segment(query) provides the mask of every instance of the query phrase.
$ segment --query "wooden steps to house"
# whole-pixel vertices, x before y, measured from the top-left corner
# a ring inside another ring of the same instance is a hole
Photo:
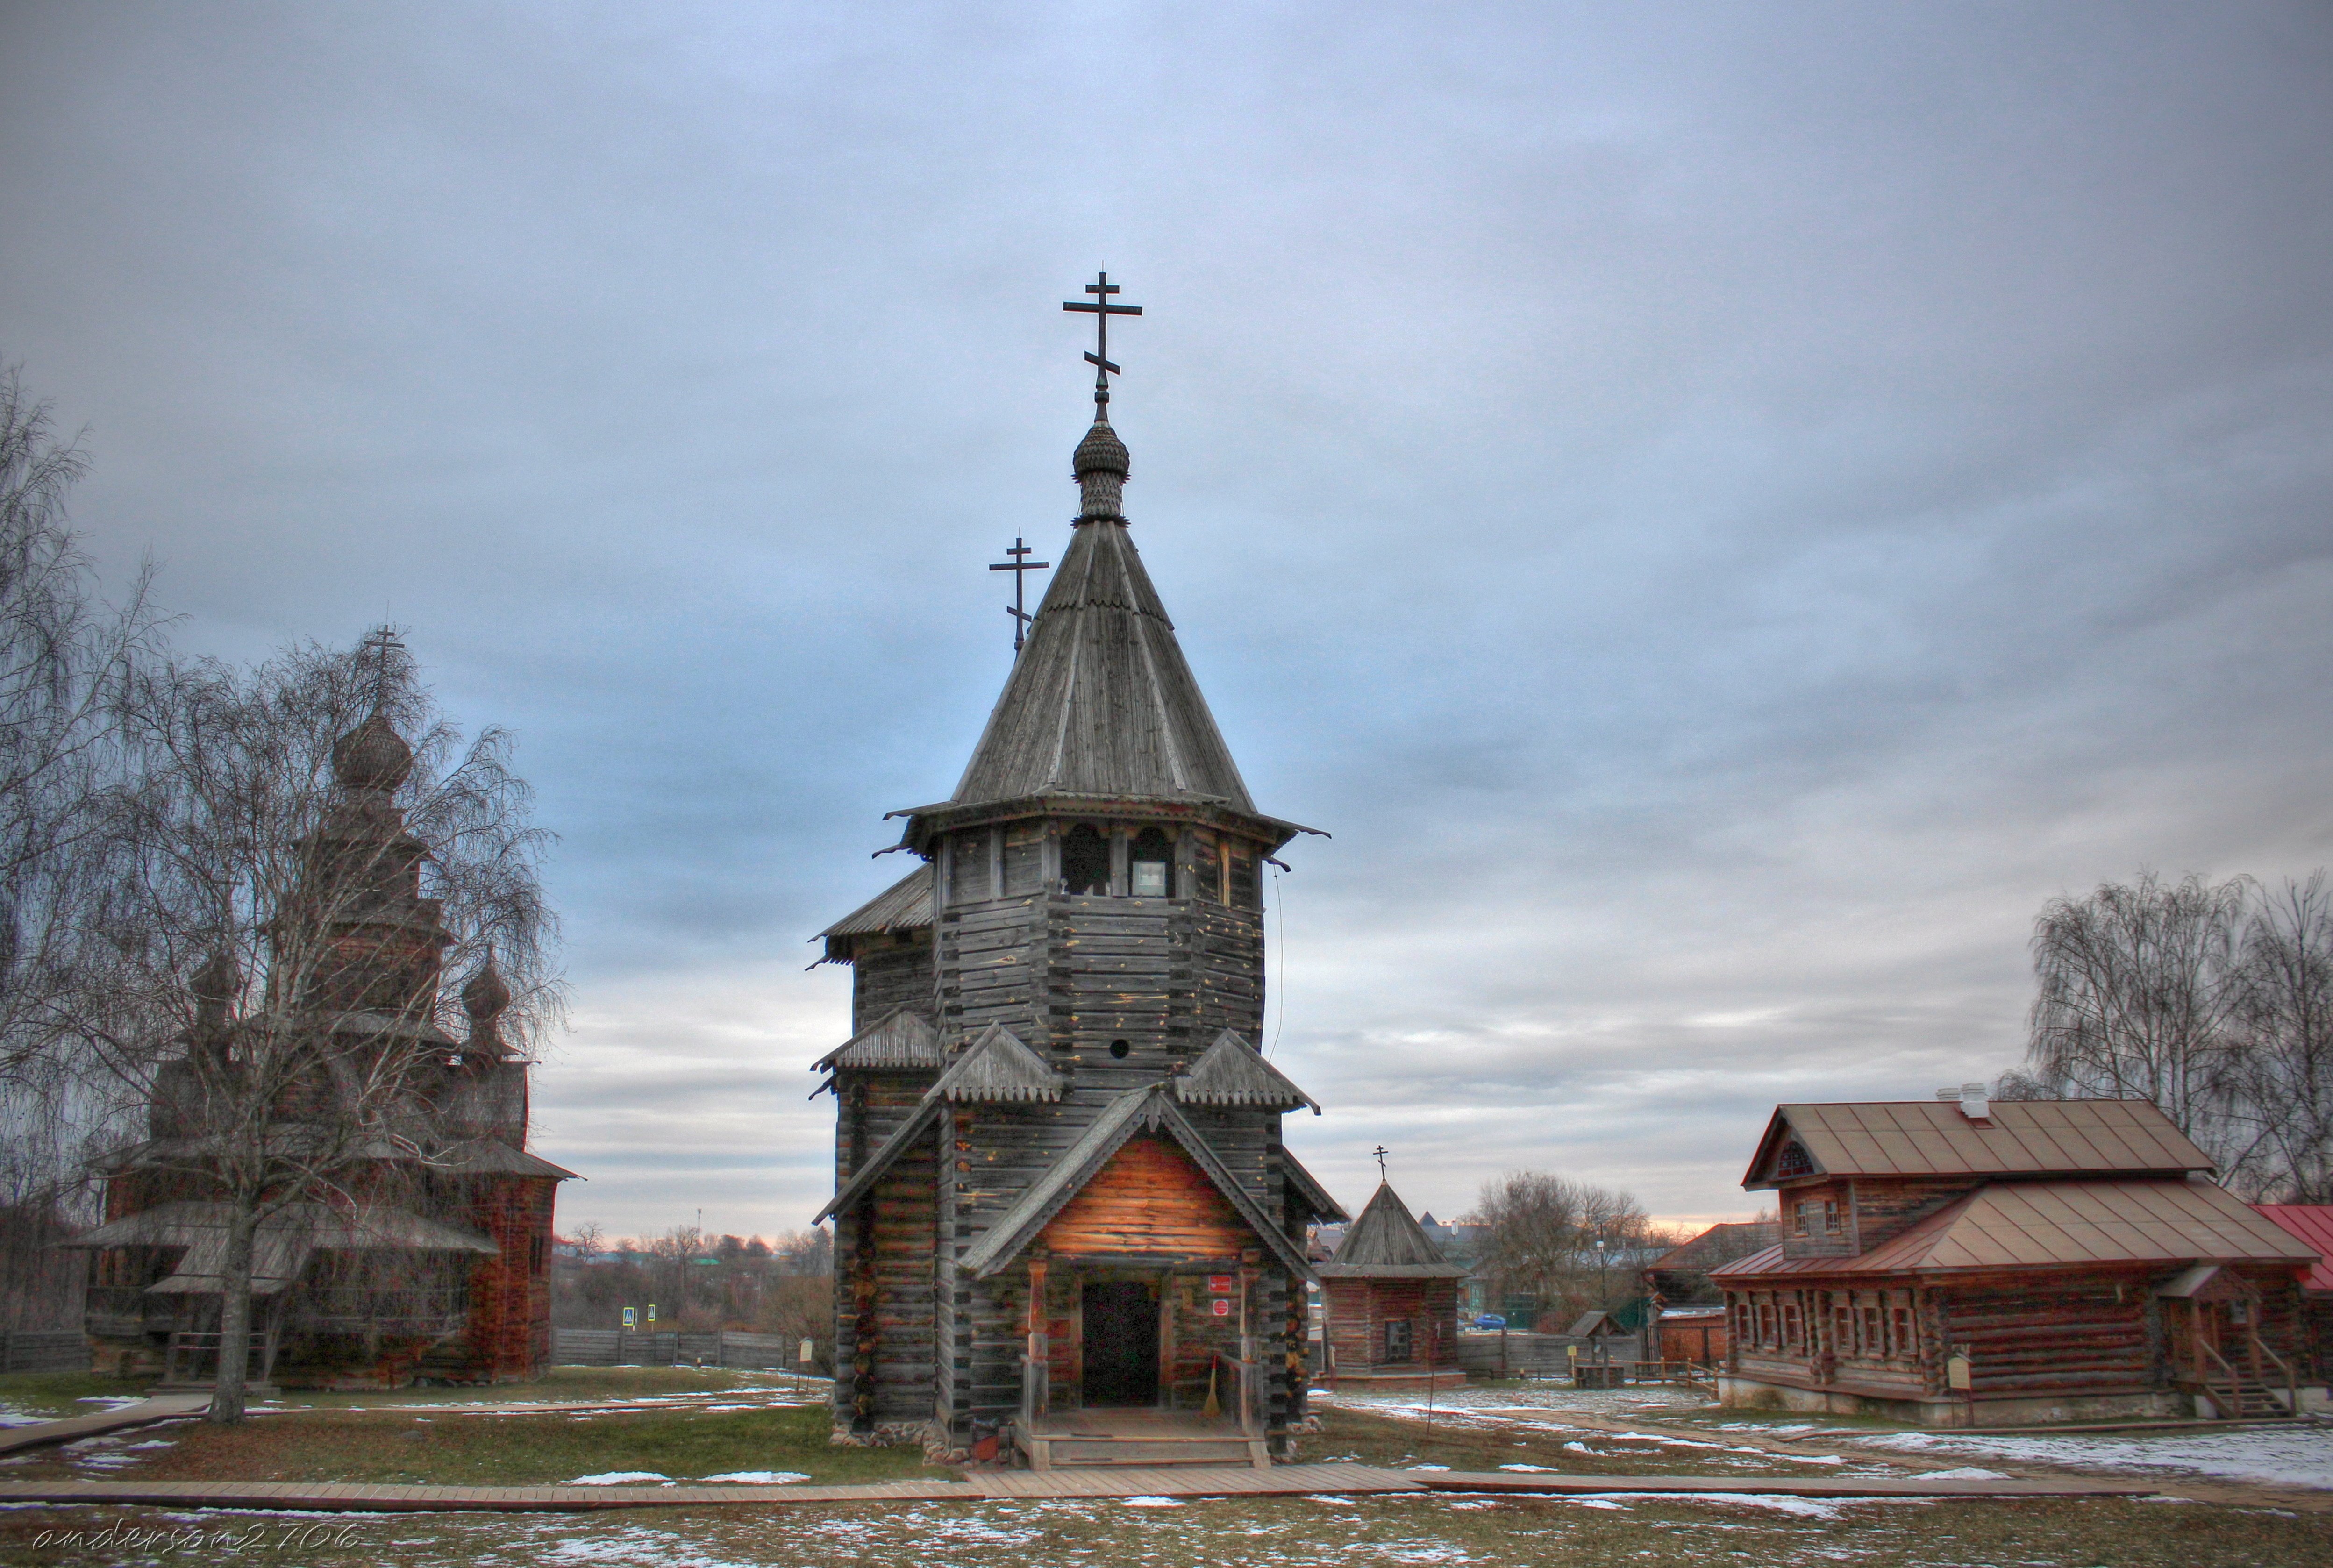
[[[2225,1419],[2251,1420],[2290,1418],[2292,1412],[2282,1397],[2266,1382],[2247,1380],[2205,1383],[2203,1390]]]
[[[1046,1417],[1016,1435],[1016,1443],[1033,1472],[1077,1469],[1247,1467],[1268,1470],[1272,1463],[1265,1440],[1243,1434],[1234,1421],[1150,1410],[1114,1410]]]

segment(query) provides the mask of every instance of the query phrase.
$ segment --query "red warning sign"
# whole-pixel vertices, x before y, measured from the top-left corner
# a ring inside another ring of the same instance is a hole
[[[1217,1317],[1229,1317],[1231,1310],[1231,1303],[1228,1300],[1218,1299],[1212,1302],[1212,1314]]]
[[[1208,1282],[1208,1289],[1212,1294],[1225,1295],[1232,1294],[1234,1288],[1234,1280],[1233,1275],[1209,1275]]]

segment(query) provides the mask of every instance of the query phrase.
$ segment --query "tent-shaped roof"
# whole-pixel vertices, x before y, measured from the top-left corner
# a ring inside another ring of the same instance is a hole
[[[1971,1119],[1955,1101],[1787,1104],[1776,1108],[1742,1185],[1751,1189],[1771,1188],[1800,1176],[2119,1176],[2176,1175],[2211,1171],[2213,1163],[2151,1101],[2137,1100],[1993,1101],[1983,1120]]]
[[[1713,1270],[1712,1277],[1730,1284],[1748,1277],[1783,1275],[1859,1275],[1980,1269],[2196,1262],[2293,1264],[2316,1261],[2312,1249],[2211,1182],[2164,1178],[2086,1181],[2013,1181],[1989,1184],[1858,1256],[1788,1258],[1781,1245]]]
[[[1103,520],[1078,525],[950,804],[971,805],[1049,794],[1205,799],[1253,815],[1248,792],[1176,639],[1174,629],[1122,521]]]
[[[1346,1230],[1330,1262],[1318,1266],[1321,1278],[1461,1278],[1469,1271],[1445,1259],[1388,1184],[1381,1183],[1358,1219]]]

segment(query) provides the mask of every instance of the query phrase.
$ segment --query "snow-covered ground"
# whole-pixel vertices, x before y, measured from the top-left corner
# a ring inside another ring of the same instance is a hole
[[[1607,1418],[1652,1417],[1716,1409],[1715,1401],[1698,1390],[1668,1384],[1636,1385],[1615,1390],[1581,1390],[1551,1381],[1501,1386],[1471,1385],[1437,1392],[1432,1401],[1414,1393],[1376,1393],[1317,1389],[1308,1396],[1313,1403],[1395,1411],[1522,1409],[1573,1411]]]
[[[1859,1438],[1861,1444],[1912,1454],[1978,1457],[2144,1475],[2185,1474],[2333,1490],[2333,1427],[2313,1424],[2154,1433],[2067,1433],[2049,1435],[2002,1435],[1906,1432]]]

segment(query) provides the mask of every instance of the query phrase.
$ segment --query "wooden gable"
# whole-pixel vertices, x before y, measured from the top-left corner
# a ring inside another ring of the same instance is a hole
[[[1147,1134],[1131,1137],[1042,1230],[1039,1244],[1057,1255],[1090,1256],[1132,1254],[1194,1261],[1233,1259],[1262,1244],[1208,1175],[1174,1140]]]

